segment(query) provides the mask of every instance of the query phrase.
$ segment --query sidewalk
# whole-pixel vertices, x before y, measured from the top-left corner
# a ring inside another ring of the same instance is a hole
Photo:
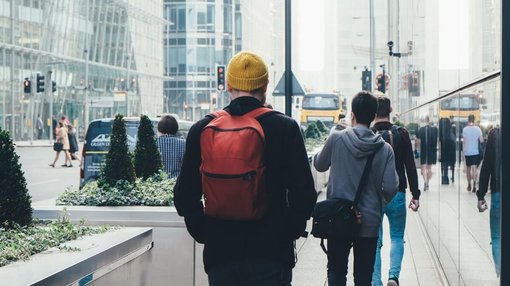
[[[455,174],[455,182],[448,185],[441,185],[440,178],[440,164],[433,166],[433,175],[430,185],[430,190],[422,193],[421,201],[422,207],[421,217],[431,241],[438,256],[447,279],[450,285],[499,285],[499,280],[495,273],[492,255],[489,221],[489,210],[482,213],[478,212],[477,206],[477,198],[475,194],[466,190],[467,184],[464,163],[460,167],[457,162]],[[490,208],[491,196],[490,192],[485,196]],[[423,185],[423,178],[419,175],[421,188]]]
[[[436,269],[431,250],[428,245],[418,213],[408,211],[405,238],[405,249],[400,280],[400,284],[408,286],[420,285],[435,286],[443,285]],[[301,286],[318,285],[327,285],[326,279],[327,275],[327,259],[320,246],[320,240],[310,235],[307,239],[299,239],[296,246],[298,254],[298,261],[293,272],[293,285]],[[387,283],[387,279],[389,264],[389,251],[391,243],[389,236],[389,226],[386,218],[384,221],[384,235],[382,253],[382,271],[383,283]],[[352,274],[352,251],[351,253],[348,278],[348,285],[354,285]],[[319,200],[325,199],[325,192],[319,193]],[[310,224],[307,229],[312,229]]]
[[[33,140],[32,142],[28,140],[29,141],[14,141],[14,143],[16,146],[17,147],[51,147],[54,145],[47,139],[44,139],[40,140]]]

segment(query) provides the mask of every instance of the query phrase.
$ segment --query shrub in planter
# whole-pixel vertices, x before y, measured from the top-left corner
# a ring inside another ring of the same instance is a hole
[[[410,123],[406,126],[406,127],[411,135],[415,135],[417,134],[420,127],[421,126],[417,123],[412,123],[414,122]]]
[[[32,220],[31,198],[28,192],[24,175],[19,162],[19,157],[15,151],[14,145],[8,131],[0,129],[0,203],[0,225],[6,227],[11,228],[17,225],[25,226],[30,224]]]
[[[309,139],[310,138],[320,138],[321,136],[321,134],[315,122],[311,122],[307,127],[304,133],[305,137],[305,138]]]
[[[324,134],[322,135],[328,134],[329,130],[328,129],[324,123],[322,121],[318,120],[317,122],[316,120],[316,125],[321,134]]]
[[[87,235],[102,233],[115,228],[107,226],[85,226],[83,221],[77,225],[73,224],[69,221],[68,217],[64,215],[60,217],[57,221],[51,222],[35,222],[33,226],[22,227],[18,225],[13,225],[12,229],[6,229],[0,228],[0,267],[4,266],[15,261],[28,259],[33,255],[46,250],[52,247],[57,247],[64,250],[81,250],[73,248],[66,248],[59,246],[63,243]]]
[[[126,129],[125,123],[122,115],[118,114],[113,122],[112,130],[112,134],[110,138],[110,145],[108,153],[106,157],[105,165],[102,170],[99,180],[99,185],[115,185],[119,180],[123,180],[132,183],[134,182],[136,178],[131,154],[128,149]]]
[[[173,200],[173,187],[175,183],[175,179],[169,179],[167,174],[162,171],[146,179],[137,178],[135,182],[131,183],[124,180],[119,180],[115,185],[105,185],[101,186],[96,182],[89,182],[80,190],[74,190],[70,188],[66,189],[64,193],[60,194],[57,200],[57,205],[76,205],[99,206],[169,206]]]
[[[142,114],[138,130],[137,137],[138,138],[135,151],[135,161],[134,163],[136,176],[140,178],[146,179],[158,173],[162,168],[161,155],[156,144],[155,136],[152,123],[148,116]]]

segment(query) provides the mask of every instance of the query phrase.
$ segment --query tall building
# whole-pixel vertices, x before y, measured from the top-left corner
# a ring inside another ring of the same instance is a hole
[[[164,57],[165,69],[164,73],[167,78],[164,86],[165,100],[165,112],[178,114],[182,119],[197,120],[219,106],[225,105],[228,97],[226,91],[218,91],[216,85],[216,66],[227,65],[234,52],[234,33],[240,36],[240,23],[235,16],[239,8],[239,0],[214,0],[200,1],[164,0],[164,17],[167,21],[164,30]]]
[[[34,123],[39,113],[47,127],[45,136],[47,139],[51,128],[46,124],[52,116],[66,115],[75,124],[81,127],[85,127],[86,122],[96,118],[111,117],[118,113],[130,116],[137,116],[141,113],[155,116],[163,111],[163,52],[162,41],[164,21],[161,9],[163,5],[162,0],[88,0],[84,1],[32,0],[0,0],[0,125],[10,130],[16,140],[32,138]],[[44,76],[44,92],[25,93],[23,86],[25,78],[30,81],[32,90],[36,85],[36,73]],[[52,81],[55,82],[56,91],[52,92]]]

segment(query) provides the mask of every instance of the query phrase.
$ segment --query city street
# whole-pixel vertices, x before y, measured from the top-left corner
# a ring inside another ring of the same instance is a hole
[[[62,152],[60,157],[54,168],[48,166],[54,159],[55,153],[51,147],[48,146],[40,147],[17,147],[16,151],[20,159],[27,183],[28,190],[32,197],[32,202],[35,202],[55,198],[64,191],[67,186],[71,186],[78,189],[79,183],[79,161],[73,161],[73,168],[60,167],[64,162],[64,157]]]

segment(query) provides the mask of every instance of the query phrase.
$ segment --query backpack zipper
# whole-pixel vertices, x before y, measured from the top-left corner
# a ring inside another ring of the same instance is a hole
[[[202,173],[206,176],[208,177],[220,179],[236,179],[241,178],[244,180],[250,180],[255,177],[256,173],[256,171],[251,171],[246,173],[240,174],[216,174],[210,173],[203,171]]]

